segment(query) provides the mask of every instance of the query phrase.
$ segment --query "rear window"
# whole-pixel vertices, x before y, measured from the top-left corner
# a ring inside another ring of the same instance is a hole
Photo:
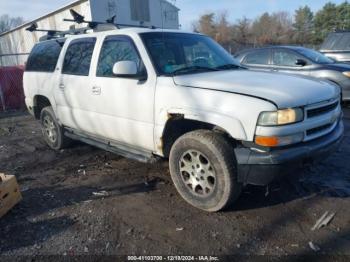
[[[350,50],[350,33],[331,33],[326,39],[322,45],[321,48],[321,50],[328,50],[341,51],[345,51]]]
[[[66,40],[60,39],[62,40],[52,40],[39,43],[35,45],[28,59],[26,67],[26,71],[39,72],[52,72],[54,71],[63,45]]]
[[[66,52],[63,65],[62,73],[65,74],[85,76],[89,75],[91,61],[96,41],[96,38],[84,38],[76,40],[71,42]]]
[[[269,50],[261,50],[257,51],[254,51],[249,53],[245,58],[243,62],[245,64],[249,64],[264,65],[268,65],[269,63],[270,54]]]

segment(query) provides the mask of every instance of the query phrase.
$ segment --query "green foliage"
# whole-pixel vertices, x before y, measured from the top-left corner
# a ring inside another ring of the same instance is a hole
[[[305,7],[301,7],[295,11],[293,28],[294,26],[294,34],[295,32],[294,38],[295,42],[299,44],[307,43],[308,44],[312,42],[312,40],[314,29],[314,17],[313,13],[309,7],[307,6],[303,6]]]

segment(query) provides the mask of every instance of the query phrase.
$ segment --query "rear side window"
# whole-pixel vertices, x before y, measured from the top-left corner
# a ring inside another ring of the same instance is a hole
[[[34,46],[34,47],[28,59],[26,67],[26,71],[39,72],[53,72],[55,69],[63,45],[65,40],[54,40],[42,42]]]
[[[255,51],[248,54],[245,58],[243,62],[245,64],[249,64],[264,65],[268,65],[269,63],[269,58],[270,54],[269,50],[258,50],[260,51]]]
[[[96,38],[83,38],[72,41],[67,49],[64,60],[62,71],[63,74],[77,75],[84,76],[88,76],[89,74],[92,57],[96,41]]]

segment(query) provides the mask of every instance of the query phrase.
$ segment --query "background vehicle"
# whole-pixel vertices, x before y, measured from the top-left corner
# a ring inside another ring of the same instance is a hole
[[[339,62],[345,62],[350,63],[350,32],[344,32],[340,31],[342,32],[336,32],[330,33],[323,43],[320,48],[320,52],[321,52],[327,56]]]
[[[337,63],[333,60],[314,50],[302,47],[292,46],[274,46],[272,47],[253,49],[243,51],[237,54],[236,57],[241,63],[243,65],[251,69],[266,71],[278,72],[309,76],[330,81],[341,87],[343,101],[350,101],[350,65],[343,63]]]
[[[212,39],[204,35],[167,30],[139,28],[127,28],[45,41],[36,45],[29,58],[24,78],[26,101],[29,111],[41,121],[44,138],[50,147],[57,150],[67,145],[70,139],[76,139],[139,161],[152,162],[160,158],[168,158],[172,179],[180,195],[191,205],[207,211],[218,211],[228,206],[239,197],[242,187],[248,184],[265,185],[283,174],[284,170],[329,154],[335,149],[343,134],[343,128],[339,89],[329,83],[287,75],[255,72],[242,68],[236,60]]]

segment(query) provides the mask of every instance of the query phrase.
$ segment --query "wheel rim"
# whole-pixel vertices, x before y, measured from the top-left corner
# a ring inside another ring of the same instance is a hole
[[[214,191],[216,184],[216,174],[214,169],[211,163],[207,157],[202,153],[197,150],[189,150],[184,153],[180,159],[179,163],[180,169],[180,173],[182,180],[186,186],[190,189],[191,193],[200,196],[208,196]]]
[[[55,143],[57,139],[57,128],[53,120],[50,116],[46,115],[43,120],[43,124],[44,130],[46,136],[49,140],[50,142]]]

